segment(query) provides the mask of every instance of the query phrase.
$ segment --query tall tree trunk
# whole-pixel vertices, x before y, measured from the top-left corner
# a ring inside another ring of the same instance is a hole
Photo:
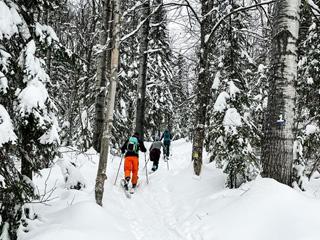
[[[139,133],[142,141],[144,140],[144,125],[145,105],[146,85],[147,73],[148,41],[149,26],[149,22],[148,18],[150,14],[150,1],[146,0],[143,5],[143,9],[142,20],[147,19],[141,28],[140,41],[140,54],[139,65],[140,63],[139,70],[139,77],[137,102],[136,119],[136,126],[135,131]]]
[[[109,149],[109,145],[112,132],[111,132],[113,124],[113,115],[115,103],[116,85],[117,87],[118,77],[119,55],[120,31],[120,0],[112,0],[113,6],[114,15],[112,44],[111,67],[111,71],[110,82],[109,86],[107,108],[106,117],[104,123],[104,127],[101,145],[99,164],[96,182],[95,191],[96,203],[102,206],[102,202],[104,187],[104,182],[107,178],[106,173],[107,162]]]
[[[194,130],[193,138],[192,157],[194,169],[194,173],[199,176],[201,172],[202,163],[203,143],[206,119],[207,106],[209,102],[211,85],[212,85],[212,77],[208,75],[209,66],[208,51],[210,51],[209,44],[206,40],[205,36],[210,32],[211,28],[210,28],[212,21],[211,17],[208,16],[202,20],[201,25],[201,43],[199,67],[199,71],[197,87],[196,105],[197,109],[196,114],[196,122]],[[202,16],[206,16],[207,13],[212,9],[213,5],[213,1],[202,0]]]
[[[88,127],[89,123],[89,104],[87,104],[90,98],[89,99],[90,89],[90,81],[92,76],[91,73],[92,65],[93,56],[92,58],[93,49],[95,42],[96,41],[92,41],[88,44],[86,52],[86,58],[87,74],[87,78],[84,85],[84,90],[83,105],[87,116],[86,119],[82,119],[82,112],[84,111],[79,110],[81,122],[86,124],[82,124],[82,138],[84,139],[83,143],[83,147],[84,151],[87,151],[90,146],[90,142],[89,139],[91,138],[90,135]],[[90,35],[94,35],[94,34],[96,30],[96,21],[97,23],[96,15],[97,17],[96,9],[96,5],[95,0],[92,0],[91,3],[92,6],[89,33]]]
[[[95,150],[99,152],[101,148],[101,140],[103,129],[104,114],[106,93],[106,88],[107,82],[106,78],[107,58],[107,53],[106,46],[109,27],[108,23],[110,18],[110,0],[103,0],[102,2],[103,6],[102,11],[102,28],[100,33],[99,40],[100,47],[104,47],[101,51],[98,56],[97,71],[96,95],[95,108],[95,114],[93,134],[93,146]]]
[[[297,44],[299,28],[299,16],[300,0],[277,0],[275,7],[275,16],[273,24],[271,61],[269,85],[270,89],[268,97],[268,103],[266,116],[264,126],[264,138],[262,150],[262,156],[263,176],[272,178],[284,184],[291,185],[292,181],[293,146],[294,138],[293,129],[294,131],[295,101],[295,82],[297,78]]]

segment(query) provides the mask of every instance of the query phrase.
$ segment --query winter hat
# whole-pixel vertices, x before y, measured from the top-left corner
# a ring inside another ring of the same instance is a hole
[[[161,140],[160,139],[159,136],[156,136],[155,139],[157,141]]]

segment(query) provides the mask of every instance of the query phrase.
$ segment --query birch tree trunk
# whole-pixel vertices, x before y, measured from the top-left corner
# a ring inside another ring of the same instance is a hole
[[[201,43],[199,67],[199,71],[197,87],[197,92],[196,105],[197,109],[196,114],[196,122],[193,137],[192,157],[194,169],[194,173],[199,176],[201,172],[202,163],[203,143],[205,127],[206,119],[207,106],[209,102],[210,92],[211,87],[212,83],[212,77],[208,75],[209,65],[208,53],[209,49],[209,43],[206,39],[206,35],[209,34],[212,21],[210,16],[208,16],[202,20],[201,25]],[[202,0],[202,16],[206,16],[207,13],[212,9],[213,5],[213,1]]]
[[[113,115],[115,103],[116,85],[117,87],[118,77],[119,54],[120,32],[120,0],[112,0],[113,6],[114,15],[112,43],[111,66],[111,71],[110,82],[109,86],[107,107],[106,116],[104,123],[104,128],[101,142],[101,146],[99,164],[96,182],[95,191],[96,203],[102,206],[102,202],[104,187],[104,182],[107,178],[106,173],[107,162],[109,149],[109,145],[111,136],[111,132],[113,124]]]
[[[146,86],[147,70],[148,44],[149,22],[148,18],[150,14],[150,1],[146,0],[143,4],[143,9],[142,20],[147,19],[141,28],[140,39],[140,50],[139,65],[140,63],[139,70],[139,79],[137,92],[138,94],[137,99],[136,122],[136,126],[135,131],[138,132],[142,141],[144,140],[144,132],[145,106]]]
[[[97,71],[96,95],[95,106],[95,114],[93,134],[93,146],[96,151],[99,152],[101,147],[101,141],[103,129],[104,115],[106,92],[107,79],[106,81],[107,57],[107,53],[106,46],[109,27],[108,23],[110,18],[110,0],[102,0],[103,7],[102,14],[102,28],[100,33],[99,40],[100,47],[102,47],[101,51],[98,56]]]
[[[295,82],[297,78],[297,44],[299,28],[299,16],[300,0],[277,0],[275,4],[275,16],[273,24],[271,61],[269,85],[270,89],[268,97],[268,103],[264,126],[264,139],[262,149],[262,156],[263,176],[272,178],[280,182],[291,186],[292,182],[292,172],[293,154],[295,105]]]

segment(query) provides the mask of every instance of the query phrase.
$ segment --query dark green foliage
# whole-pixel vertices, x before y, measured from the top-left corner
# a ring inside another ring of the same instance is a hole
[[[84,1],[77,5],[73,6],[72,3],[66,2],[60,8],[59,14],[51,15],[49,22],[52,22],[53,27],[59,37],[60,43],[57,43],[51,55],[51,62],[50,75],[55,102],[59,112],[59,121],[61,128],[60,137],[63,145],[71,145],[76,146],[85,151],[91,146],[92,138],[92,120],[94,111],[96,72],[96,56],[94,51],[94,47],[97,43],[98,39],[98,33],[96,30],[96,25],[98,21],[98,16],[96,12],[95,6],[91,6],[89,2]]]
[[[111,140],[112,150],[111,148],[112,153],[120,155],[120,149],[122,145],[129,136],[133,134],[133,129],[135,121],[136,95],[139,71],[139,66],[138,37],[136,34],[126,39],[120,44],[120,60],[119,83],[117,87],[114,121],[112,132],[113,132]],[[127,12],[121,24],[121,37],[125,36],[135,30],[139,23],[139,10],[132,10],[134,11]],[[123,12],[133,7],[135,3],[132,1],[122,1],[121,8]]]
[[[304,6],[301,11],[300,39],[298,49],[299,54],[297,87],[296,88],[298,94],[297,96],[296,119],[297,123],[296,134],[297,139],[300,139],[303,149],[303,155],[294,160],[294,170],[295,176],[294,182],[298,183],[299,187],[303,190],[303,184],[302,182],[306,175],[310,176],[317,169],[320,153],[318,150],[319,140],[319,129],[320,125],[319,110],[320,94],[319,96],[320,84],[319,76],[320,72],[320,43],[319,36],[320,30],[317,18],[313,15],[311,7],[307,2],[304,2]],[[314,131],[309,131],[310,129],[314,129]],[[295,171],[295,169],[299,169],[299,171]]]
[[[244,13],[234,14],[228,21],[230,23],[221,27],[220,38],[214,43],[218,46],[219,52],[219,56],[215,63],[219,66],[216,70],[214,83],[212,88],[213,96],[213,105],[209,112],[210,114],[207,148],[212,155],[211,161],[216,161],[224,170],[228,175],[228,181],[227,185],[232,188],[238,187],[244,182],[253,178],[257,175],[259,167],[257,156],[258,145],[253,145],[260,141],[258,130],[258,124],[254,122],[254,115],[257,119],[256,113],[262,97],[256,99],[257,92],[251,91],[252,83],[256,83],[257,79],[260,74],[256,74],[258,70],[253,59],[248,50],[247,37],[244,33],[234,30],[239,29],[248,28],[248,23],[251,16]],[[236,4],[236,1],[232,1],[233,8],[240,7]]]
[[[0,90],[0,104],[6,109],[10,116],[15,134],[18,138],[14,145],[11,141],[0,147],[0,174],[4,180],[4,184],[1,188],[1,215],[2,219],[1,226],[2,232],[9,227],[8,232],[11,239],[17,239],[17,231],[22,215],[22,208],[26,202],[30,202],[39,198],[32,185],[32,175],[41,169],[49,166],[56,155],[59,138],[57,134],[56,107],[50,96],[52,88],[47,88],[50,84],[50,79],[47,74],[49,67],[45,64],[49,52],[58,51],[57,37],[49,26],[42,24],[42,13],[54,8],[56,1],[8,1],[4,2],[9,6],[16,6],[17,13],[22,20],[18,27],[13,35],[5,36],[0,40],[0,70],[8,80],[8,88]],[[17,164],[21,165],[21,173],[16,168]]]
[[[182,54],[178,54],[174,59],[173,65],[174,65],[171,91],[173,99],[173,125],[175,129],[175,138],[177,139],[182,138],[186,138],[191,139],[191,131],[188,131],[193,128],[192,124],[191,111],[194,107],[193,105],[192,98],[189,98],[191,94],[191,90],[190,89],[192,85],[189,75],[192,69],[188,69],[188,64],[186,60]]]
[[[4,176],[4,182],[0,184],[0,211],[1,219],[0,224],[1,234],[4,234],[4,230],[8,231],[7,233],[10,237],[10,239],[17,239],[17,230],[21,224],[20,220],[22,216],[22,211],[24,204],[30,202],[39,198],[33,185],[29,178],[21,175],[16,169],[13,163],[13,160],[4,149],[0,150],[0,176]]]
[[[173,103],[174,101],[172,94],[173,88],[173,80],[172,82],[173,75],[172,71],[173,65],[173,57],[169,42],[169,36],[167,28],[167,21],[166,10],[162,7],[163,2],[160,0],[153,1],[152,8],[155,12],[150,21],[151,27],[149,35],[148,73],[147,84],[146,122],[147,134],[148,139],[152,140],[155,135],[159,135],[165,128],[169,128],[174,133],[173,119],[174,115]]]

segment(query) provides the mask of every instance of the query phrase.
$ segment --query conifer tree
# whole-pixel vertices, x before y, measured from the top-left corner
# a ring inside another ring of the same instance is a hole
[[[112,147],[111,151],[115,154],[120,154],[120,149],[123,143],[134,130],[135,120],[136,92],[139,73],[139,68],[138,35],[133,33],[135,32],[139,23],[139,6],[133,1],[122,1],[121,5],[122,19],[121,34],[122,38],[120,48],[120,61],[119,80],[118,89],[116,95],[116,101],[114,121],[114,127],[112,130],[112,139],[111,137]]]
[[[220,35],[219,59],[217,71],[212,88],[215,102],[211,113],[209,137],[211,140],[210,150],[214,158],[220,165],[224,165],[224,170],[228,175],[228,186],[232,188],[238,187],[249,178],[250,169],[256,167],[257,159],[253,151],[252,142],[258,136],[251,117],[251,110],[252,96],[249,95],[250,91],[250,87],[254,74],[257,70],[254,61],[247,48],[248,40],[245,33],[239,30],[249,28],[250,16],[245,12],[241,12],[230,16],[228,20],[228,25],[223,26],[220,31],[225,33]],[[239,2],[235,0],[230,0],[228,5],[224,5],[235,9],[240,7]]]
[[[211,10],[215,7],[213,1],[209,1],[201,0],[201,16],[203,17],[200,23],[200,39],[199,62],[198,69],[197,84],[195,93],[196,95],[196,106],[195,104],[196,112],[195,127],[193,133],[193,138],[192,157],[194,169],[194,172],[198,177],[201,173],[202,164],[203,156],[203,146],[205,135],[205,129],[207,118],[207,107],[209,103],[210,95],[210,89],[211,88],[207,87],[212,85],[212,79],[210,73],[211,62],[210,61],[210,55],[214,47],[213,41],[209,41],[208,37],[210,33],[210,28],[213,23],[214,16],[215,12]]]
[[[172,132],[173,122],[173,98],[170,90],[172,87],[172,71],[173,63],[172,59],[173,57],[170,46],[167,25],[167,20],[166,11],[163,7],[163,0],[155,0],[152,4],[153,14],[150,23],[151,27],[149,35],[149,39],[148,70],[147,92],[146,113],[146,127],[149,139],[153,139],[152,136],[157,135],[166,128],[169,128]]]
[[[137,87],[137,95],[135,127],[135,132],[138,132],[140,135],[140,139],[144,141],[145,123],[145,118],[146,96],[146,90],[147,74],[148,54],[148,50],[149,38],[148,38],[150,26],[150,21],[149,17],[150,13],[150,0],[144,0],[142,4],[142,12],[140,21],[142,25],[139,32],[139,79]]]
[[[46,87],[50,84],[50,79],[46,71],[45,58],[44,54],[48,48],[53,48],[58,39],[55,33],[51,27],[41,22],[37,15],[40,11],[53,10],[57,1],[40,1],[24,2],[7,0],[0,2],[0,9],[5,12],[8,17],[7,22],[0,25],[0,87],[0,103],[3,107],[2,116],[5,111],[7,122],[12,122],[12,129],[17,137],[14,143],[9,139],[0,144],[1,157],[0,174],[5,178],[5,186],[1,186],[1,195],[6,200],[6,204],[1,204],[0,212],[2,217],[1,226],[1,232],[5,231],[10,238],[16,239],[17,230],[25,201],[30,201],[37,197],[31,182],[33,174],[51,162],[56,153],[56,147],[59,142],[57,120],[55,114],[56,108],[50,96],[50,89]],[[21,160],[21,173],[16,169],[13,159]]]
[[[61,4],[59,13],[55,14],[49,14],[49,22],[51,22],[60,39],[60,46],[52,52],[50,74],[54,95],[56,105],[59,111],[59,123],[61,127],[60,135],[62,145],[71,145],[79,147],[82,150],[86,150],[91,146],[92,140],[93,113],[95,96],[96,58],[94,48],[97,43],[98,33],[96,30],[96,26],[98,19],[95,1],[91,1],[87,0],[77,4],[67,1]]]
[[[317,97],[320,101],[319,97],[320,81],[319,82],[320,67],[319,60],[320,54],[318,50],[320,46],[319,36],[320,30],[317,17],[319,15],[320,3],[318,2],[315,6],[306,1],[305,0],[301,12],[301,23],[299,33],[299,41],[298,50],[299,54],[297,86],[297,117],[296,119],[298,123],[296,131],[295,152],[294,156],[293,181],[302,189],[304,189],[304,184],[303,180],[306,176],[306,170],[309,169],[309,177],[311,177],[312,173],[318,168],[320,153],[317,147],[320,139],[320,133],[319,129],[320,125],[319,110]],[[313,8],[318,7],[318,13],[316,9]]]
[[[175,131],[175,139],[184,138],[191,138],[190,131],[188,130],[192,129],[192,118],[189,117],[192,116],[190,109],[193,109],[192,102],[189,98],[190,94],[191,82],[188,75],[190,71],[187,66],[187,62],[183,55],[179,53],[174,59],[175,61],[174,63],[172,84],[171,91],[173,99],[173,124]]]

